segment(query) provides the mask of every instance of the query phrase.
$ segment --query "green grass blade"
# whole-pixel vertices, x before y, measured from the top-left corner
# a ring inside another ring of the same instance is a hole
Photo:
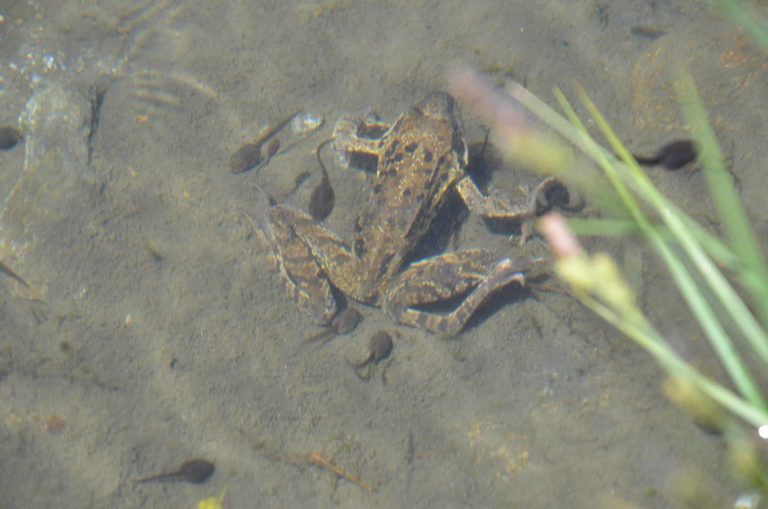
[[[705,2],[712,6],[724,16],[736,25],[744,29],[763,50],[768,52],[768,32],[765,27],[757,21],[759,17],[753,8],[748,11],[744,1],[730,0],[708,0]]]
[[[606,219],[573,217],[568,219],[568,225],[577,236],[614,236],[625,235],[638,232],[637,224],[634,221],[626,219]]]
[[[732,413],[748,422],[756,428],[768,422],[768,411],[764,408],[758,407],[743,399],[729,390],[703,376],[678,356],[655,329],[647,323],[638,323],[614,312],[611,308],[582,292],[577,292],[576,297],[599,316],[636,342],[653,356],[668,373],[689,379],[703,392]]]
[[[638,225],[666,264],[680,291],[733,382],[745,398],[762,409],[768,409],[768,405],[714,312],[679,257],[672,251],[658,231],[643,216],[632,213]],[[580,98],[614,151],[622,157],[641,188],[645,189],[646,197],[652,204],[698,270],[728,310],[739,310],[739,304],[745,308],[733,291],[692,235],[685,229],[685,223],[667,207],[666,200],[655,188],[591,100],[584,91],[580,89]],[[764,330],[748,326],[745,332],[764,336]],[[768,362],[768,348],[756,351]],[[739,313],[738,318],[749,320],[748,309],[746,317]],[[627,207],[635,210],[634,200]],[[619,193],[624,200],[623,193]]]
[[[739,258],[747,271],[748,276],[739,280],[750,293],[761,315],[761,320],[764,325],[768,325],[768,273],[761,249],[757,242],[731,176],[726,167],[714,133],[711,127],[692,78],[685,72],[681,72],[677,79],[679,100],[685,117],[692,129],[692,134],[700,150],[700,159],[704,168],[704,174],[719,215],[730,241],[731,249]]]
[[[598,163],[624,204],[627,210],[665,262],[689,307],[704,331],[733,382],[747,399],[763,408],[768,408],[762,395],[711,307],[687,270],[685,265],[667,245],[659,229],[650,223],[625,185],[625,181],[630,182],[635,193],[653,207],[686,251],[696,267],[727,309],[743,305],[725,280],[687,227],[682,215],[657,189],[610,128],[586,94],[582,91],[581,98],[616,153],[624,159],[625,167],[616,163],[611,154],[597,144],[583,129],[583,124],[572,125],[532,94],[519,85],[513,85],[507,88],[511,95],[548,125]],[[748,324],[750,316],[738,313],[745,321],[737,324],[747,323],[746,332],[755,336],[755,345],[761,342],[759,338],[765,332]],[[768,349],[758,349],[758,354],[768,362]]]

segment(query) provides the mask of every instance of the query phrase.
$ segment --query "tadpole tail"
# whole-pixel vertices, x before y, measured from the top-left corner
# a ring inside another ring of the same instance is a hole
[[[661,160],[658,156],[650,157],[645,157],[633,154],[634,159],[636,160],[639,165],[646,166],[655,166],[659,164]]]
[[[331,138],[326,140],[325,140],[319,144],[317,148],[315,153],[321,169],[322,177],[325,181],[329,180],[328,172],[321,156],[321,152],[324,147],[335,140]]]
[[[175,472],[176,473],[169,473],[156,475],[143,478],[134,481],[135,484],[140,484],[149,482],[162,481],[175,480],[179,477],[179,473]]]
[[[331,327],[327,327],[322,330],[316,333],[303,341],[303,344],[316,343],[321,341],[325,342],[325,340],[336,333]]]

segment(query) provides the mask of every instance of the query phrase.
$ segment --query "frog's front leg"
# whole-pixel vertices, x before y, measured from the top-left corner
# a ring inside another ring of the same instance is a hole
[[[470,211],[490,219],[515,220],[521,220],[535,215],[542,200],[542,196],[555,185],[562,185],[558,180],[552,177],[546,178],[536,186],[520,204],[515,205],[505,198],[493,196],[487,196],[483,194],[469,176],[466,175],[456,183],[456,189]]]
[[[333,135],[334,147],[344,166],[348,166],[350,157],[354,154],[365,154],[378,157],[382,149],[382,138],[392,125],[380,121],[375,115],[368,115],[361,117],[348,116],[340,118],[335,125]]]
[[[469,210],[486,218],[515,221],[522,221],[522,227],[521,244],[523,244],[531,234],[533,220],[542,205],[546,203],[545,194],[554,187],[563,185],[556,179],[549,177],[540,182],[534,189],[528,192],[528,196],[519,204],[513,204],[504,197],[488,196],[483,194],[469,176],[466,175],[456,183],[456,189]]]
[[[455,334],[461,330],[475,311],[492,293],[514,281],[524,284],[524,273],[530,265],[524,260],[498,259],[485,250],[475,249],[444,254],[425,259],[411,265],[394,280],[384,298],[383,307],[392,318],[402,324],[424,329],[434,333]],[[414,307],[438,303],[466,293],[470,291],[455,310],[446,314],[416,309]]]

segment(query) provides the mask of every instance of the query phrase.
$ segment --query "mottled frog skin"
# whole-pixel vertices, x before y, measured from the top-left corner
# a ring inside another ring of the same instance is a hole
[[[453,99],[445,93],[432,93],[390,125],[368,118],[342,118],[334,129],[334,146],[345,161],[355,154],[367,154],[376,158],[377,165],[369,199],[355,221],[353,242],[348,244],[305,212],[284,204],[274,204],[264,191],[260,192],[260,206],[254,219],[260,237],[271,251],[270,260],[292,299],[316,322],[324,325],[330,322],[337,310],[330,284],[352,299],[382,307],[396,322],[438,333],[454,334],[459,332],[473,313],[492,292],[514,281],[522,283],[529,261],[495,257],[485,249],[470,249],[433,256],[405,266],[405,258],[428,230],[447,192],[454,188],[471,212],[498,219],[523,220],[534,215],[538,197],[553,180],[543,181],[520,206],[501,198],[484,196],[465,171],[468,155],[461,119]],[[416,307],[449,299],[465,294],[457,307],[447,314],[425,311]]]

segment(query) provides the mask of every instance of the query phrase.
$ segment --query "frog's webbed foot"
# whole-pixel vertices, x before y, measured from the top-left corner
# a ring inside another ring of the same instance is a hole
[[[385,296],[383,307],[390,316],[401,324],[424,329],[434,333],[455,334],[461,330],[478,307],[495,291],[513,282],[525,284],[524,272],[528,270],[528,262],[523,260],[497,259],[485,250],[476,249],[444,254],[426,259],[413,264],[396,279]],[[416,307],[439,303],[461,295],[467,293],[457,308],[447,313],[439,313],[416,308]]]
[[[259,237],[269,250],[268,261],[277,277],[278,281],[298,307],[317,324],[328,325],[336,314],[337,306],[330,287],[329,281],[308,247],[297,234],[291,223],[291,217],[295,209],[285,205],[274,205],[268,195],[259,188],[260,194],[256,212],[248,215],[254,226]]]
[[[376,115],[371,113],[360,117],[350,116],[341,117],[335,125],[333,136],[334,147],[343,167],[348,168],[351,164],[351,158],[355,155],[365,155],[377,157],[381,151],[381,139],[386,131],[390,128],[390,124],[382,122]]]

